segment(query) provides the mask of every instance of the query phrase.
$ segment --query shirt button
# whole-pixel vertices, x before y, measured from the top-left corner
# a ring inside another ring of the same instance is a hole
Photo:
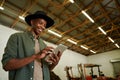
[[[34,66],[31,67],[34,68]]]
[[[30,79],[32,80],[34,78],[31,77]]]

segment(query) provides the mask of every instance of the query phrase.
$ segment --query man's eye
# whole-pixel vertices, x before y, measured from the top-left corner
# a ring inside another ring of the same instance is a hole
[[[42,24],[42,22],[39,22],[39,24]]]

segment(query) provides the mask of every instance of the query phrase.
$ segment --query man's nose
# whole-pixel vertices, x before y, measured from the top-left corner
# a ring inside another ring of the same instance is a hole
[[[42,29],[45,30],[45,28],[46,27],[42,26]]]
[[[41,25],[40,27],[44,30],[45,30],[45,26]]]
[[[44,25],[43,25],[38,25],[38,27],[43,29],[44,31],[45,27]]]

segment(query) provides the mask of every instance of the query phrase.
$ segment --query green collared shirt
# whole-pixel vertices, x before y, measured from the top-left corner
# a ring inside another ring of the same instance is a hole
[[[34,46],[35,48],[35,42],[34,37],[31,32],[23,32],[21,33],[16,33],[10,36],[10,37],[7,43],[4,54],[3,55],[2,62],[3,66],[11,59],[15,58],[20,59],[31,56],[35,53]],[[33,80],[34,65],[34,61],[29,64],[19,69],[14,70],[10,71],[9,72],[9,80]],[[50,80],[49,68],[47,67],[49,66],[47,62],[44,61],[44,58],[42,61],[43,68],[42,66],[43,70],[43,77],[44,79],[42,80]],[[44,49],[46,46],[46,45],[40,37],[38,39],[40,46],[40,50]]]

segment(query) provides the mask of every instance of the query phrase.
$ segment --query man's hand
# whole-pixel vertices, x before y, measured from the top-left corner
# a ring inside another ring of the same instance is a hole
[[[42,59],[51,53],[48,52],[52,52],[53,47],[46,47],[46,48],[42,50],[42,51],[37,54],[35,54],[37,60],[38,59]]]
[[[51,56],[49,58],[48,62],[51,62],[50,66],[50,70],[51,70],[58,64],[62,54],[59,50],[58,53],[59,54],[51,54]]]

